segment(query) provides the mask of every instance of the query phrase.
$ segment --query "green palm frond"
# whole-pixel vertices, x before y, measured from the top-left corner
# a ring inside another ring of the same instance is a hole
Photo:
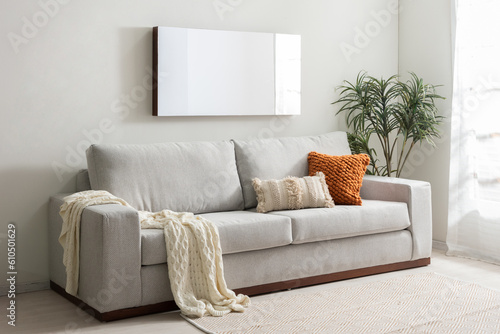
[[[331,104],[341,105],[336,114],[344,113],[346,118],[346,124],[352,132],[348,134],[352,153],[365,153],[369,155],[371,160],[367,173],[376,175],[399,176],[412,149],[416,143],[420,144],[425,141],[435,146],[433,138],[439,137],[439,126],[443,120],[442,116],[438,115],[438,110],[435,104],[435,99],[445,99],[436,93],[436,86],[424,83],[415,73],[410,73],[410,79],[404,83],[395,75],[387,79],[371,77],[363,71],[358,73],[355,83],[346,81],[336,89],[340,91],[340,98]],[[380,165],[377,153],[369,144],[372,138],[380,143],[385,164]],[[393,158],[398,160],[394,167]]]

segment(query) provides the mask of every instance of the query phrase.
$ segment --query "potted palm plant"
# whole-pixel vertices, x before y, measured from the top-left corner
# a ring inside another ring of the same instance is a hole
[[[433,138],[439,137],[438,127],[444,118],[438,115],[438,110],[435,104],[435,99],[445,99],[434,92],[438,86],[423,83],[423,80],[413,73],[408,81],[404,82],[400,81],[396,75],[386,79],[379,79],[369,76],[364,72],[359,72],[355,84],[344,80],[344,85],[337,87],[340,91],[340,98],[331,104],[340,104],[341,106],[336,114],[345,113],[347,125],[349,129],[348,137],[350,146],[353,153],[364,153],[369,155],[371,161],[366,174],[400,177],[404,166],[415,145],[420,144],[425,141],[434,146]],[[375,140],[381,150],[381,160],[373,144]]]

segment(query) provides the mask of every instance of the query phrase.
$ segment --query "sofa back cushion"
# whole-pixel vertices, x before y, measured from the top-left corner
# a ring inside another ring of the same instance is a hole
[[[331,155],[346,155],[351,153],[345,132],[333,132],[322,135],[298,137],[291,137],[249,140],[250,141],[234,140],[238,171],[243,189],[243,195],[245,204],[245,208],[254,208],[257,204],[256,194],[252,184],[252,178],[269,179],[281,179],[288,176],[304,177],[308,175],[308,161],[307,159],[309,152],[314,151]]]
[[[92,190],[87,169],[82,169],[77,173],[76,178],[76,191],[79,192],[83,191]]]
[[[201,213],[243,209],[242,190],[237,172],[233,142],[228,141],[221,142],[202,142],[172,143],[137,145],[92,145],[87,151],[88,171],[92,190],[105,190],[125,200],[136,209],[156,212],[165,209]]]

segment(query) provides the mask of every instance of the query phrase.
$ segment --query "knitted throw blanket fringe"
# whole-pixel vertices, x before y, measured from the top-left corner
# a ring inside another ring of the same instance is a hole
[[[218,231],[215,225],[210,221],[202,217],[185,212],[180,213],[167,210],[153,213],[145,211],[138,211],[141,228],[146,229],[163,229],[166,243],[168,273],[174,298],[183,315],[194,317],[201,317],[206,315],[217,316],[222,316],[232,311],[243,312],[245,307],[250,305],[249,297],[241,294],[237,295],[227,287],[223,274],[223,263]],[[105,191],[94,191],[90,190],[73,194],[64,198],[64,202],[60,209],[60,214],[63,220],[63,224],[59,241],[64,250],[63,261],[67,273],[66,292],[76,297],[78,291],[79,263],[80,224],[82,212],[87,206],[105,204],[117,204],[131,207],[127,202]]]

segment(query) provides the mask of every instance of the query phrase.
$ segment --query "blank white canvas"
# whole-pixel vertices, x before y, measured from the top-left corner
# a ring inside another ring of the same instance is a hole
[[[276,104],[275,113],[278,115],[299,115],[301,103],[301,39],[300,35],[276,34],[275,37],[275,71],[276,85],[275,94]]]
[[[158,54],[160,58],[158,60],[158,116],[177,115],[186,115],[189,109],[188,106],[188,74],[187,37],[188,31],[183,28],[167,28],[159,27],[158,32]]]
[[[158,27],[158,116],[246,115],[300,114],[300,36],[290,35],[277,35],[270,33],[257,33],[162,27]],[[283,77],[277,79],[278,74]]]
[[[220,31],[213,31],[190,29],[188,33],[188,77],[189,105],[189,114],[198,115],[259,115],[266,114],[271,116],[274,112],[274,55],[273,34]]]

